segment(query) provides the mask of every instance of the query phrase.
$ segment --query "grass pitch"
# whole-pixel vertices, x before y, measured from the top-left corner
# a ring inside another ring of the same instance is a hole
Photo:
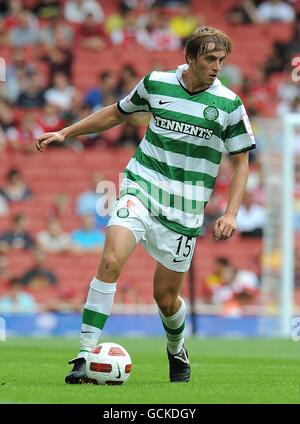
[[[190,383],[168,383],[168,367],[164,339],[154,338],[131,339],[123,338],[104,340],[120,343],[129,351],[133,362],[133,371],[127,383],[121,386],[65,385],[64,378],[71,368],[66,362],[77,354],[78,340],[64,338],[40,339],[29,339],[19,338],[0,343],[0,403],[84,403],[107,404],[152,404],[251,403],[300,403],[300,343],[283,340],[266,340],[190,339],[186,341],[192,366],[192,378]]]

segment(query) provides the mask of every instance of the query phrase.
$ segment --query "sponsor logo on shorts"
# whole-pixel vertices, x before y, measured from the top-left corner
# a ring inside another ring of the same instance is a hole
[[[129,212],[128,208],[123,207],[121,208],[117,211],[117,216],[120,218],[127,218],[129,216]]]
[[[187,259],[179,260],[175,258],[174,257],[173,262],[177,263],[181,262],[185,262],[186,260]]]

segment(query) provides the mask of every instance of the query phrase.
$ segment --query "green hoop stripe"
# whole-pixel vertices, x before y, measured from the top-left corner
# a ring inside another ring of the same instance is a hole
[[[185,141],[180,141],[160,135],[159,135],[152,131],[150,127],[148,127],[145,138],[148,142],[155,146],[174,153],[178,153],[192,158],[203,159],[207,160],[215,164],[219,165],[221,161],[222,152],[207,146],[199,146],[195,144],[189,143],[183,142]]]
[[[82,323],[85,324],[95,327],[102,330],[108,317],[108,315],[102,314],[85,308],[83,312],[83,316]]]
[[[181,334],[184,330],[185,326],[185,322],[183,322],[183,323],[179,328],[175,329],[171,329],[167,327],[163,321],[162,321],[164,329],[165,329],[165,331],[171,335],[177,335]]]
[[[172,180],[183,182],[190,181],[199,181],[203,182],[203,186],[210,189],[214,187],[216,177],[211,176],[209,174],[191,171],[185,171],[184,169],[168,165],[165,163],[161,162],[153,157],[149,156],[144,153],[139,146],[134,155],[134,158],[142,165],[153,171],[157,172],[168,178]]]

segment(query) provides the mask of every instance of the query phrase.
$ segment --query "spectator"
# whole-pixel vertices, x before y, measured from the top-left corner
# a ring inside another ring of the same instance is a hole
[[[78,32],[79,40],[82,47],[98,51],[105,47],[105,41],[106,35],[102,26],[98,23],[96,21],[94,17],[91,13],[88,13],[83,21],[80,25]]]
[[[9,9],[9,6],[7,0],[0,0],[0,17],[3,18],[7,13]]]
[[[219,79],[221,80],[222,84],[229,88],[232,88],[237,89],[241,86],[243,79],[243,75],[239,67],[233,64],[227,63],[223,67],[219,75]]]
[[[71,239],[75,252],[79,253],[86,252],[91,252],[100,253],[104,246],[105,237],[103,231],[97,230],[94,224],[94,216],[91,214],[86,214],[81,216],[81,220],[82,224],[81,228],[76,230],[71,233]]]
[[[12,46],[17,47],[22,47],[30,45],[34,45],[38,40],[39,28],[37,19],[31,12],[23,10],[18,16],[18,22],[16,26],[10,30],[10,41]]]
[[[118,2],[118,9],[117,13],[113,13],[108,15],[104,23],[106,32],[111,36],[112,33],[116,31],[121,31],[122,29],[125,25],[125,21],[126,13],[133,8],[129,7],[128,7],[122,0]],[[145,15],[148,17],[150,13],[150,11]]]
[[[3,132],[3,135],[5,139],[5,142],[9,143],[12,139],[13,142],[17,136],[18,132],[17,128],[17,124],[13,110],[8,101],[0,98],[0,126]]]
[[[25,11],[24,7],[21,0],[11,0],[7,3],[9,3],[8,11],[4,19],[6,28],[9,31],[14,28],[18,27],[19,23],[19,18]]]
[[[2,129],[0,125],[0,157],[1,159],[1,154],[4,150],[6,147],[7,142],[4,131]],[[0,83],[0,89],[1,87],[1,81]],[[0,208],[1,210],[1,205]],[[0,214],[1,216],[1,211]],[[1,204],[1,200],[0,202]]]
[[[69,81],[66,75],[62,72],[57,72],[54,76],[53,86],[47,90],[45,94],[45,98],[49,104],[54,105],[58,107],[62,110],[67,110],[70,108],[73,95],[75,94],[75,88],[69,84]]]
[[[223,257],[218,257],[215,259],[213,272],[206,277],[204,284],[203,296],[205,301],[211,303],[219,304],[224,302],[231,298],[233,294],[233,289],[231,286],[234,276],[234,269],[232,265],[228,259]]]
[[[49,298],[49,299],[44,306],[45,310],[53,312],[82,312],[82,307],[84,302],[82,298],[78,297],[75,290],[71,288],[67,288],[63,287],[64,288],[58,288],[56,296]]]
[[[120,45],[124,47],[133,46],[137,45],[138,39],[138,25],[134,11],[128,8],[123,12],[122,18],[123,22],[122,27],[113,30],[110,35],[112,43],[115,45]]]
[[[0,217],[4,217],[8,216],[9,212],[9,207],[8,203],[6,199],[3,195],[0,194]]]
[[[239,210],[237,218],[237,228],[241,236],[248,237],[263,237],[263,230],[265,223],[266,219],[266,215],[264,207],[256,203],[252,193],[248,191],[245,195],[244,199]]]
[[[42,231],[37,234],[37,241],[39,246],[44,252],[51,253],[55,253],[67,251],[70,249],[70,238],[69,234],[63,231],[59,220],[55,218],[49,218],[47,225],[47,230]]]
[[[17,105],[22,108],[38,108],[43,107],[45,101],[44,94],[45,90],[43,88],[41,84],[40,77],[36,72],[32,72],[30,76],[28,75],[27,83],[25,88],[20,93],[17,100]]]
[[[282,54],[282,59],[286,65],[286,70],[289,71],[289,67],[291,63],[292,58],[295,56],[299,56],[300,46],[300,12],[298,12],[297,17],[293,25],[293,31],[291,39],[283,45],[283,46],[280,53]]]
[[[287,101],[278,103],[276,110],[277,115],[279,116],[283,116],[289,113],[299,114],[300,112],[300,96],[299,96],[297,97],[296,97],[289,102]]]
[[[7,33],[6,24],[5,26],[5,21],[4,19],[0,19],[0,46],[8,46],[9,44],[9,38]]]
[[[295,17],[295,12],[292,6],[281,0],[269,0],[262,3],[258,6],[257,11],[258,17],[261,22],[290,22],[294,21]]]
[[[253,117],[253,116],[257,116],[258,112],[256,109],[255,101],[253,98],[252,92],[254,85],[254,83],[252,79],[248,77],[245,76],[244,75],[240,86],[238,90],[238,95],[242,98],[245,105],[245,106],[249,112],[249,115]]]
[[[104,180],[104,176],[101,173],[97,172],[92,174],[90,182],[90,188],[79,195],[76,201],[76,214],[79,216],[90,214],[94,216],[96,212],[96,205],[98,200],[102,197],[103,193],[97,193],[97,187],[100,182]]]
[[[266,117],[273,116],[274,112],[274,102],[275,92],[274,88],[268,79],[268,76],[263,68],[256,70],[255,78],[252,82],[248,96],[248,100],[251,104],[251,111],[262,117]]]
[[[239,305],[242,306],[252,303],[254,303],[258,300],[259,292],[259,280],[257,276],[254,272],[247,270],[242,269],[236,271],[233,281],[232,285],[234,290],[234,297],[236,301],[238,301]]]
[[[22,175],[18,169],[13,168],[8,171],[6,175],[6,182],[4,186],[0,190],[0,194],[6,198],[10,202],[20,202],[28,199],[32,197],[32,192],[23,179]]]
[[[191,6],[187,3],[179,5],[176,9],[177,13],[174,17],[170,19],[170,28],[173,33],[180,39],[183,46],[184,46],[187,38],[197,27],[203,25],[203,16],[198,16],[193,12]]]
[[[62,192],[56,194],[53,200],[53,202],[47,210],[47,218],[55,218],[59,219],[69,215],[72,213],[70,202],[71,200],[70,195]]]
[[[272,74],[276,73],[280,73],[284,71],[286,66],[285,57],[285,47],[283,43],[279,42],[275,42],[272,47],[272,50],[266,61],[264,65],[264,72],[268,77],[269,78]]]
[[[89,115],[81,116],[86,113],[86,108],[88,108],[88,106],[84,104],[83,98],[82,94],[78,91],[75,91],[72,97],[71,96],[70,106],[68,109],[61,111],[61,115],[60,115],[64,121],[70,124],[74,123],[77,119],[81,119]],[[81,139],[81,137],[86,137],[84,136],[79,136],[75,138],[77,139]],[[93,112],[89,109],[90,113],[92,113]]]
[[[23,275],[21,279],[23,286],[34,288],[39,288],[50,287],[56,285],[58,280],[56,275],[50,270],[45,266],[45,262],[46,258],[45,254],[42,250],[38,249],[34,253],[35,259],[35,263],[32,268]]]
[[[144,12],[146,13],[141,14],[138,19],[138,27],[142,30],[151,33],[154,28],[155,28],[157,20],[158,20],[161,13],[163,13],[163,5],[158,1],[154,1],[149,8],[149,9]],[[125,5],[126,10],[128,9]]]
[[[59,130],[65,124],[63,119],[60,117],[59,110],[58,106],[48,103],[47,102],[44,106],[42,115],[40,116],[39,117],[37,121],[38,125],[42,128],[44,132],[54,132]]]
[[[33,249],[35,243],[33,239],[27,230],[28,226],[28,221],[27,217],[23,214],[18,214],[13,217],[13,223],[11,229],[3,233],[0,237],[0,245],[2,251],[6,251],[10,249],[23,249],[28,250]]]
[[[286,77],[278,84],[277,89],[277,95],[279,102],[288,103],[288,104],[292,102],[295,98],[300,96],[300,87],[299,82],[293,79],[290,74],[286,74]]]
[[[147,31],[140,31],[138,39],[139,43],[149,50],[156,50],[154,51],[163,50],[176,50],[180,48],[181,44],[180,39],[174,34],[171,31],[167,17],[165,13],[161,13],[158,17],[155,27],[153,28],[151,32]]]
[[[0,297],[0,313],[34,313],[38,311],[38,306],[33,296],[24,291],[22,283],[19,278],[12,278],[9,282],[9,288],[8,292],[4,295]]]
[[[51,18],[59,16],[60,12],[61,2],[57,0],[40,0],[35,3],[35,5],[33,9],[34,14],[39,18],[46,19],[51,19]]]
[[[34,68],[32,64],[27,63],[24,49],[20,48],[12,50],[12,60],[11,64],[7,66],[6,74],[5,91],[5,97],[10,101],[15,102],[18,98],[21,92],[25,90],[28,83],[28,80],[34,71]]]
[[[10,265],[10,261],[9,257],[3,254],[0,254],[0,293],[3,293],[8,282],[11,277],[10,272],[11,268]]]
[[[40,50],[37,50],[37,55],[38,59],[43,61],[47,64],[49,73],[49,86],[51,87],[54,82],[54,77],[57,72],[65,74],[68,79],[72,79],[72,74],[73,54],[71,46],[59,43],[60,44],[56,43],[55,45],[47,47],[46,51],[40,53]]]
[[[85,96],[84,100],[87,105],[92,109],[97,109],[103,106],[103,99],[105,95],[114,93],[115,85],[114,77],[110,71],[102,71],[98,77],[98,83],[96,87],[88,91]]]
[[[221,257],[215,259],[215,267],[214,272],[207,277],[205,286],[207,290],[209,300],[216,305],[221,305],[224,307],[224,311],[229,310],[233,307],[235,312],[242,312],[243,306],[256,302],[259,292],[259,281],[257,275],[251,271],[243,269],[237,270],[228,259]]]
[[[98,1],[92,0],[68,0],[65,4],[64,12],[64,16],[67,21],[74,23],[82,23],[84,20],[87,13],[89,13],[93,15],[96,22],[99,23],[103,22],[104,18],[104,13]]]
[[[43,130],[38,124],[33,113],[31,112],[27,112],[21,117],[21,122],[19,128],[16,128],[14,132],[11,132],[9,142],[10,147],[16,151],[25,152],[31,152],[35,151],[32,141],[34,139],[41,134],[42,134]]]
[[[234,24],[245,24],[258,23],[259,19],[255,3],[251,0],[244,0],[240,1],[237,1],[235,5],[227,12],[227,19],[229,23]]]
[[[122,69],[121,72],[121,76],[118,81],[116,85],[116,95],[118,99],[120,99],[126,96],[135,86],[137,82],[138,76],[138,74],[135,68],[130,64],[125,64]]]
[[[97,189],[99,183],[104,180],[104,176],[101,173],[97,172],[91,176],[90,187],[88,190],[84,192],[79,195],[76,201],[76,214],[79,216],[88,215],[92,215],[94,218],[95,225],[101,229],[105,229],[109,219],[109,216],[105,216],[99,212],[101,212],[97,206],[98,202],[102,197],[105,193],[100,193]],[[110,202],[115,201],[115,199],[109,199]]]
[[[138,127],[130,122],[126,122],[122,127],[122,131],[119,137],[116,141],[116,146],[119,147],[137,147],[140,143],[140,137],[138,131]]]
[[[70,25],[66,23],[61,19],[60,15],[52,15],[47,21],[46,25],[42,27],[39,33],[39,41],[44,48],[51,47],[55,47],[56,45],[68,47],[73,45],[74,39],[74,29]]]

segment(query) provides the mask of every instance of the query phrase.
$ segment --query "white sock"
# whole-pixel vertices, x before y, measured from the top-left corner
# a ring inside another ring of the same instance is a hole
[[[76,356],[86,358],[88,352],[96,345],[101,334],[106,321],[111,312],[113,304],[115,292],[116,292],[116,283],[107,283],[94,278],[93,277],[90,287],[85,306],[83,312],[83,316],[81,328],[80,343],[80,353]]]
[[[180,308],[175,314],[170,317],[165,317],[159,308],[159,313],[166,333],[167,339],[167,347],[170,353],[173,354],[179,353],[182,348],[184,343],[184,332],[185,324],[186,306],[184,300],[180,297],[181,303]]]

